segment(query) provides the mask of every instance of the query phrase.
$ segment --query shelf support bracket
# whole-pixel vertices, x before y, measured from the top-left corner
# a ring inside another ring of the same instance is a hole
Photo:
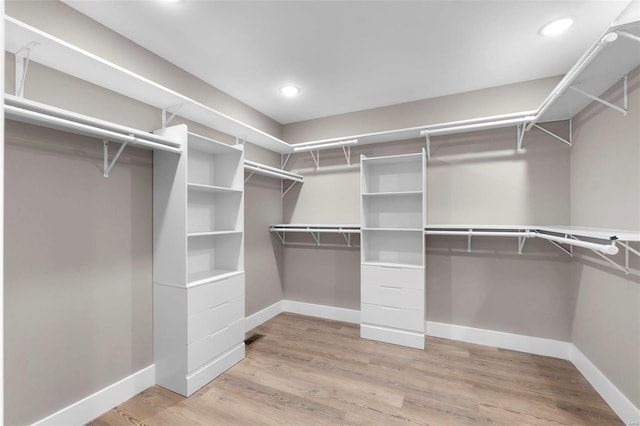
[[[600,257],[612,265],[617,269],[623,272],[628,275],[629,273],[629,269],[622,266],[612,260],[605,255],[595,250],[591,249],[592,252]],[[578,241],[583,241],[578,238],[572,235],[569,235],[568,237]]]
[[[630,252],[638,256],[640,256],[640,251],[637,250],[632,247],[627,243],[621,241],[617,241],[618,244],[625,248],[625,263],[627,274],[628,274],[630,270],[629,263],[629,254]]]
[[[284,170],[291,156],[291,153],[287,153],[285,154],[281,154],[281,169],[283,169]]]
[[[426,151],[427,159],[431,159],[431,151],[430,140],[430,136],[428,132],[425,132],[425,137]]]
[[[533,124],[534,127],[540,130],[558,140],[570,146],[572,145],[572,142],[565,139],[546,129],[542,127],[537,124]]]
[[[255,173],[255,171],[251,171],[249,175],[244,179],[245,185]]]
[[[285,239],[286,232],[282,232],[282,235],[279,231],[275,231],[276,236],[278,237],[283,245],[286,244]]]
[[[281,196],[282,198],[294,187],[297,182],[298,181],[293,181],[285,190],[284,187],[284,179],[282,179],[281,182]]]
[[[119,148],[111,162],[109,162],[108,157],[108,146],[109,142],[108,139],[103,139],[103,148],[104,160],[103,164],[104,170],[104,177],[107,178],[109,177],[109,174],[115,164],[124,150],[128,143],[128,141],[121,144]]]
[[[351,156],[351,148],[350,146],[346,146],[346,148],[343,144],[342,149],[347,163],[347,167],[351,165],[351,160],[350,162]]]
[[[166,128],[169,124],[175,117],[179,111],[185,103],[181,103],[179,104],[173,105],[169,107],[165,108],[162,109],[162,128]]]
[[[517,126],[517,151],[521,151],[523,146],[525,130],[525,124],[523,124]]]
[[[527,238],[528,237],[520,236],[522,237],[518,237],[518,254],[521,255],[523,254],[524,245],[525,245]]]
[[[629,33],[625,31],[620,30],[616,32],[619,35],[626,38],[640,42],[640,37],[637,36],[633,34]]]
[[[569,88],[582,95],[588,98],[598,102],[621,113],[626,116],[628,112],[626,102],[625,103],[624,107],[620,107],[602,99],[596,96],[590,94],[582,90],[575,86],[569,86]],[[624,95],[625,101],[627,96],[627,92],[626,75],[624,79],[625,80],[624,87]]]
[[[554,241],[548,240],[549,242],[571,257],[573,256],[572,251],[569,250],[564,247],[558,243]]]
[[[471,252],[472,233],[472,230],[469,230],[468,240],[467,243],[468,243],[467,252]]]
[[[340,229],[340,231],[347,244],[347,245],[350,249],[351,245],[351,234],[344,232]]]
[[[314,152],[315,151],[309,151],[314,162],[316,169],[319,169],[320,167],[319,163],[320,159],[320,151],[318,150],[317,150],[315,155]]]
[[[318,232],[314,232],[310,230],[311,231],[309,231],[315,242],[317,246],[320,246],[320,233]]]
[[[15,54],[15,95],[21,98],[24,97],[24,89],[28,68],[30,61],[30,57],[31,49],[36,47],[40,44],[36,42],[30,42],[25,46],[18,50]]]

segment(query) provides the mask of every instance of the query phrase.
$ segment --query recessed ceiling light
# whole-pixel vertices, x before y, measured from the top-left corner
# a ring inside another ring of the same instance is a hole
[[[280,88],[280,92],[285,96],[289,97],[293,97],[299,94],[301,90],[297,87],[292,85],[285,85]]]
[[[573,18],[569,17],[564,17],[566,18],[561,18],[553,21],[545,25],[540,29],[539,34],[543,36],[554,36],[562,33],[568,29],[573,23]]]

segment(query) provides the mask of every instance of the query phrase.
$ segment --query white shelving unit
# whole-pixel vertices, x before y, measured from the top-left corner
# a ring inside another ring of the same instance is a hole
[[[373,158],[361,157],[361,245],[361,337],[417,348],[424,349],[425,297],[425,255],[424,224],[426,208],[426,155],[424,151],[420,154],[413,154]]]
[[[187,397],[244,358],[244,239],[243,146],[231,146],[188,132],[186,126],[181,125],[159,130],[158,133],[180,141],[186,154],[178,157],[159,152],[154,155],[154,353],[157,384]]]

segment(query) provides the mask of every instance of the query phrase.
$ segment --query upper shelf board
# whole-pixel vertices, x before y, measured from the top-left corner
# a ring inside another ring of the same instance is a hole
[[[194,100],[80,48],[26,24],[9,16],[5,16],[5,50],[14,54],[34,42],[38,44],[30,50],[30,60],[78,78],[160,109],[167,109],[180,107],[177,115],[239,138],[279,153],[287,153],[291,151],[290,145],[279,139]]]
[[[600,97],[606,91],[640,64],[640,42],[618,35],[617,39],[604,48],[600,52],[593,60],[577,77],[570,85],[594,96]],[[589,98],[568,87],[554,102],[540,118],[541,122],[564,120],[572,118],[593,101]],[[637,19],[629,22],[612,24],[608,32],[624,31],[640,37],[640,23]]]

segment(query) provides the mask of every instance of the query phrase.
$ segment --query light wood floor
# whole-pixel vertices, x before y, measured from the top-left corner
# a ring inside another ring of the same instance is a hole
[[[187,399],[157,386],[152,387],[93,421],[92,425],[355,425],[382,426],[401,425],[532,424],[613,425],[623,424],[571,363],[563,360],[428,337],[424,351],[359,339],[359,325],[317,319],[291,314],[281,314],[246,335],[259,337],[247,346],[247,358]]]

